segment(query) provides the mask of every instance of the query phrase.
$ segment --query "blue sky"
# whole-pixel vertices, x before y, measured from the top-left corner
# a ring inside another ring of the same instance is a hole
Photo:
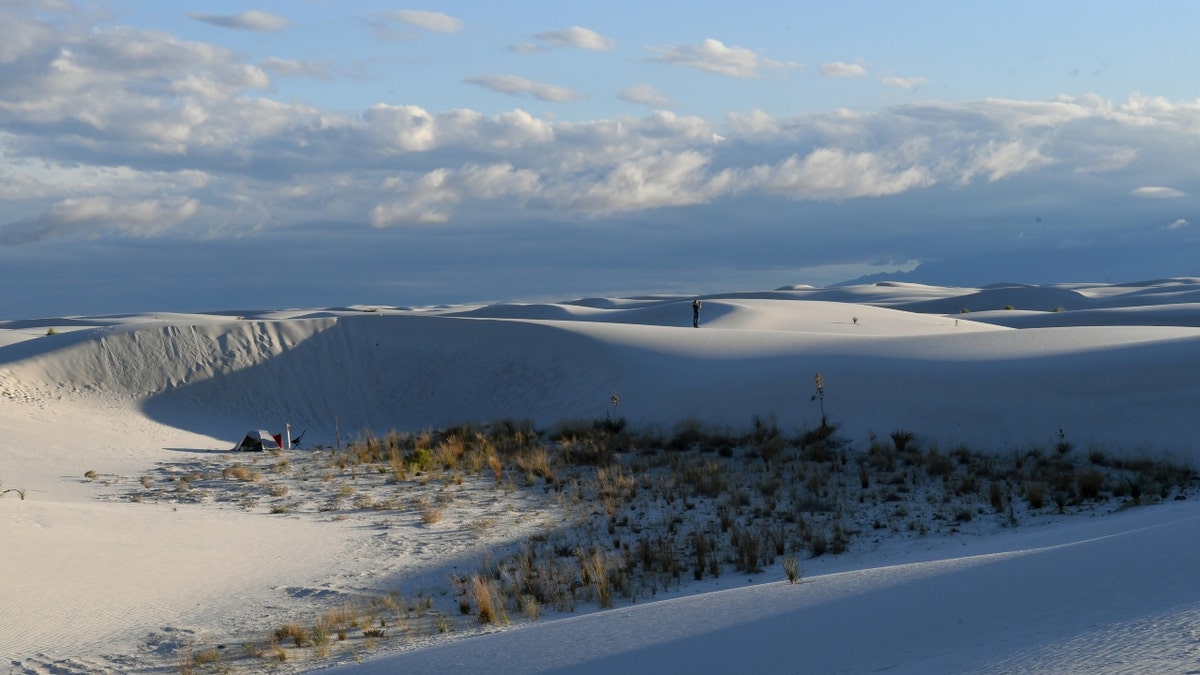
[[[1194,257],[1200,111],[1194,26],[1200,25],[1200,5],[1187,2],[1008,2],[684,3],[442,2],[430,5],[311,1],[197,2],[6,0],[0,8],[0,319],[69,314],[353,304],[416,305],[467,301],[540,300],[646,292],[703,293],[807,283],[825,285],[866,275],[896,273],[927,283],[1123,281],[1200,273]]]

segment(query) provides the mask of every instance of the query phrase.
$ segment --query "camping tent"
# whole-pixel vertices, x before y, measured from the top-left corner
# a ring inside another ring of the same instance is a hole
[[[233,451],[253,451],[276,450],[280,449],[280,437],[274,436],[265,430],[260,429],[248,432],[240,443],[233,448]]]

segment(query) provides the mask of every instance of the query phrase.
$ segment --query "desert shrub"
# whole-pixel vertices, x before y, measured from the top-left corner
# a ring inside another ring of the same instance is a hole
[[[711,461],[703,464],[690,463],[683,467],[680,478],[683,483],[692,487],[695,494],[711,498],[715,498],[725,493],[729,487],[725,469],[722,464],[716,461]]]
[[[1045,504],[1046,490],[1046,486],[1039,482],[1029,482],[1026,486],[1026,498],[1030,508],[1035,510],[1043,508]]]
[[[1104,484],[1105,479],[1103,473],[1094,469],[1084,470],[1077,478],[1078,490],[1081,499],[1098,499]]]
[[[924,463],[927,474],[931,477],[940,477],[945,479],[955,472],[955,462],[948,456],[941,453],[936,449],[930,449],[925,459]]]
[[[766,463],[769,464],[777,460],[782,454],[786,446],[784,438],[778,434],[763,441],[759,446],[759,454]],[[725,445],[721,445],[718,449],[719,452],[729,446]]]
[[[731,532],[730,543],[734,551],[736,568],[740,571],[752,573],[762,572],[760,565],[760,554],[761,538],[760,533],[747,527],[735,526]]]
[[[614,418],[609,417],[602,420],[596,420],[593,424],[596,430],[612,435],[619,434],[625,430],[627,425],[627,421],[624,417]]]
[[[828,545],[828,541],[823,533],[815,533],[809,541],[809,549],[812,557],[815,558],[827,553],[829,549]]]
[[[521,449],[516,454],[515,461],[519,469],[524,473],[540,477],[548,481],[552,481],[555,475],[549,450],[543,446],[538,445]]]
[[[675,426],[673,435],[667,444],[672,450],[683,451],[700,445],[702,440],[707,436],[703,423],[695,418],[687,418],[678,422]]]
[[[310,634],[307,628],[296,622],[286,622],[276,629],[273,636],[277,641],[291,640],[296,647],[304,647],[310,642]]]
[[[1121,483],[1124,494],[1128,495],[1133,504],[1140,505],[1144,490],[1144,485],[1143,480],[1140,475],[1134,474],[1129,474],[1122,478]]]
[[[993,509],[997,513],[1003,511],[1005,503],[1003,491],[1001,484],[994,481],[989,486],[989,502]]]
[[[473,575],[470,580],[470,592],[476,608],[476,619],[481,624],[507,623],[507,616],[504,612],[503,603],[499,602],[490,580],[482,575]]]
[[[795,584],[799,582],[800,578],[800,573],[798,559],[794,556],[787,556],[782,559],[783,570],[790,584]]]
[[[910,443],[914,440],[915,436],[913,432],[901,429],[896,429],[889,436],[893,442],[895,450],[899,453],[904,453]]]
[[[436,466],[436,462],[434,454],[430,448],[424,447],[416,447],[404,456],[404,463],[410,468],[418,472],[425,472],[431,470]]]
[[[192,656],[192,663],[196,666],[202,666],[216,664],[220,662],[221,658],[221,652],[218,647],[209,647],[195,652]]]
[[[443,519],[444,513],[443,509],[432,505],[422,509],[421,519],[424,524],[434,524],[439,523]]]

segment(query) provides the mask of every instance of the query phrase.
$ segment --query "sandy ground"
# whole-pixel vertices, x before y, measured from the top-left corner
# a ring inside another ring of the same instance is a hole
[[[278,457],[244,460],[227,452],[249,428],[304,431],[307,447],[338,444],[367,430],[425,429],[449,423],[515,418],[543,425],[616,413],[638,426],[670,425],[689,417],[715,425],[743,425],[755,415],[771,415],[785,429],[811,428],[821,417],[813,398],[813,374],[823,373],[827,410],[853,444],[901,428],[915,430],[926,444],[968,443],[1003,454],[1066,436],[1077,448],[1194,461],[1198,448],[1192,425],[1200,396],[1193,379],[1200,361],[1200,292],[1194,279],[1166,279],[1138,284],[956,289],[897,284],[841,289],[799,289],[705,297],[701,331],[690,328],[690,298],[615,298],[542,305],[398,309],[374,307],[271,311],[241,317],[151,314],[0,323],[0,480],[9,491],[0,497],[0,590],[9,618],[0,624],[0,651],[13,672],[177,672],[181,649],[217,645],[232,651],[295,616],[394,586],[436,605],[447,574],[563,518],[562,505],[542,495],[431,485],[389,516],[368,508],[333,518],[306,489],[307,476],[276,477]],[[680,665],[697,672],[759,671],[1040,672],[1159,672],[1197,668],[1194,623],[1200,600],[1189,579],[1198,561],[1193,500],[1134,509],[1111,509],[986,536],[878,544],[806,563],[804,584],[788,586],[775,566],[751,581],[700,584],[608,612],[588,608],[470,640],[465,626],[446,641],[434,635],[407,640],[398,661],[371,661],[396,645],[283,665],[226,658],[227,667],[244,670],[306,670],[363,661],[362,670],[410,670],[651,671]],[[298,506],[279,513],[212,477],[213,467],[248,462]],[[447,516],[436,523],[420,523],[412,503],[444,498]],[[192,489],[177,489],[184,475],[196,476]]]

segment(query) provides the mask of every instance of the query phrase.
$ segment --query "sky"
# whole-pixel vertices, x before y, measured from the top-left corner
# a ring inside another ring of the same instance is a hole
[[[697,294],[890,277],[941,284],[1117,282],[1200,274],[1195,257],[1200,134],[1199,47],[1194,39],[1200,6],[1189,2],[796,2],[442,2],[426,5],[314,0],[243,2],[0,0],[0,276],[0,320],[73,314],[379,304],[400,306],[649,293]]]

